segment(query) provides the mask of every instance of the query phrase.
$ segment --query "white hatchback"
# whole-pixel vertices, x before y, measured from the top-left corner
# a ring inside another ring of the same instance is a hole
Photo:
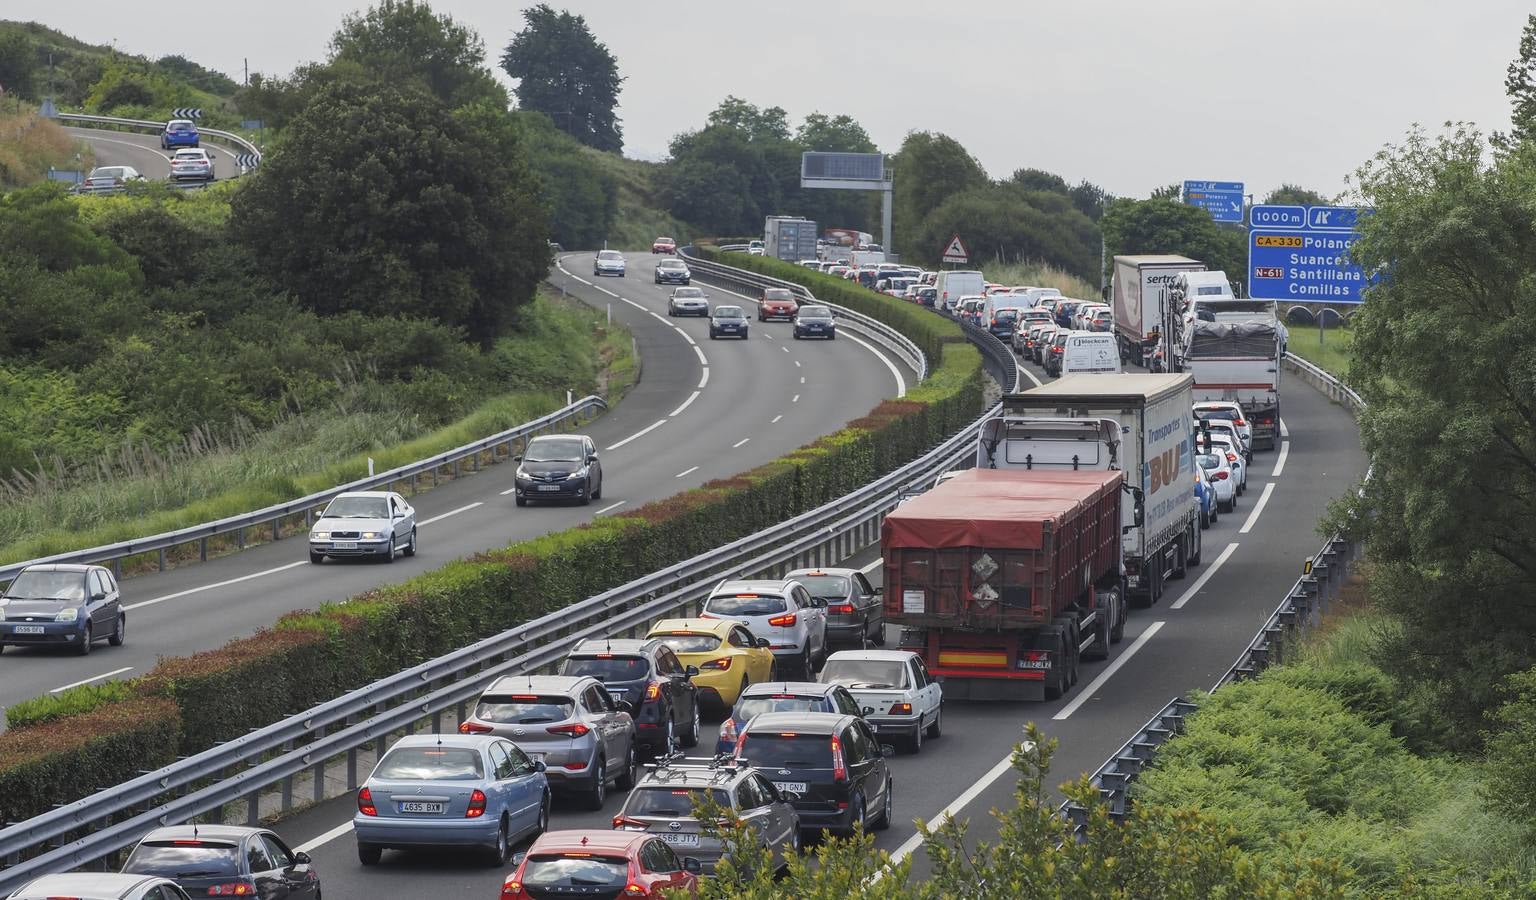
[[[822,683],[844,685],[859,703],[866,720],[884,739],[888,736],[902,738],[912,753],[920,752],[924,737],[939,737],[941,732],[942,688],[929,676],[920,655],[909,651],[895,650],[848,650],[835,652],[828,658],[819,678]]]
[[[727,580],[718,584],[703,604],[700,617],[742,621],[755,636],[767,638],[775,659],[777,678],[794,671],[805,680],[814,680],[814,665],[827,655],[826,631],[827,600],[812,597],[807,589],[796,580]]]
[[[1251,447],[1253,439],[1252,423],[1248,421],[1241,405],[1235,401],[1203,401],[1193,406],[1194,416],[1199,419],[1222,419],[1231,422],[1238,430],[1246,445]]]

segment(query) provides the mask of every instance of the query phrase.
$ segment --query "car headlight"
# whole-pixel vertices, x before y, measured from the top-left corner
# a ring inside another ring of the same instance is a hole
[[[55,622],[73,622],[79,620],[79,610],[76,608],[69,608],[59,612],[55,617]]]
[[[311,534],[311,540],[329,540],[331,536],[331,533],[326,531],[313,531]]]
[[[583,467],[572,472],[568,475],[567,480],[579,480],[587,477],[588,473],[587,467]]]
[[[361,539],[376,539],[382,536],[380,532],[369,531],[361,532]]]
[[[522,481],[531,481],[532,477],[526,472],[520,469],[515,472],[515,479]]]

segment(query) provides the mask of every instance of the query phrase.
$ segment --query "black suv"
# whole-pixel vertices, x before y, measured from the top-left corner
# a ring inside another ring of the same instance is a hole
[[[636,743],[641,752],[653,756],[671,753],[679,742],[685,747],[696,747],[700,734],[700,714],[696,688],[690,679],[699,672],[696,666],[684,666],[672,650],[658,640],[616,639],[589,639],[581,643],[563,662],[559,674],[568,676],[587,675],[600,681],[614,701],[626,701],[634,708],[633,717],[637,728]]]
[[[885,830],[892,824],[893,780],[885,758],[895,752],[893,746],[880,744],[868,723],[861,716],[813,712],[762,713],[749,722],[736,746],[736,760],[763,773],[779,792],[796,795],[792,803],[800,817],[801,829],[816,831],[824,828],[847,835],[861,822],[869,830]]]

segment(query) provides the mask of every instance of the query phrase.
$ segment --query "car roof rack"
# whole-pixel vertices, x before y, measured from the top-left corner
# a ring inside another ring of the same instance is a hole
[[[682,750],[676,750],[643,765],[653,780],[663,782],[693,774],[713,773],[710,782],[731,779],[738,773],[752,767],[746,759],[735,759],[729,751],[724,751],[712,757],[686,757]]]

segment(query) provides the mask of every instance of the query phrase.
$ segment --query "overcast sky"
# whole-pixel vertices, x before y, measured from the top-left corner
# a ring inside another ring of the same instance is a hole
[[[1287,0],[1283,3],[1236,0],[972,0],[965,2],[814,0],[741,3],[615,0],[550,3],[584,15],[595,34],[612,49],[627,80],[620,98],[627,155],[659,159],[674,134],[697,127],[727,93],[788,110],[792,124],[811,111],[855,116],[885,152],[894,152],[910,130],[942,131],[959,140],[999,179],[1024,166],[1058,173],[1072,183],[1086,178],[1121,196],[1143,196],[1160,185],[1190,179],[1243,181],[1258,196],[1287,181],[1333,195],[1345,188],[1345,177],[1386,143],[1399,140],[1414,122],[1473,121],[1487,131],[1507,128],[1509,110],[1502,83],[1531,5],[1502,0]],[[251,70],[284,75],[303,62],[324,58],[329,37],[357,0],[273,0],[211,7],[207,17],[168,7],[137,13],[108,0],[46,6],[25,0],[0,13],[13,19],[30,17],[85,40],[151,56],[179,53],[240,80],[246,58]],[[437,0],[433,7],[480,31],[492,65],[521,24],[521,1]]]

